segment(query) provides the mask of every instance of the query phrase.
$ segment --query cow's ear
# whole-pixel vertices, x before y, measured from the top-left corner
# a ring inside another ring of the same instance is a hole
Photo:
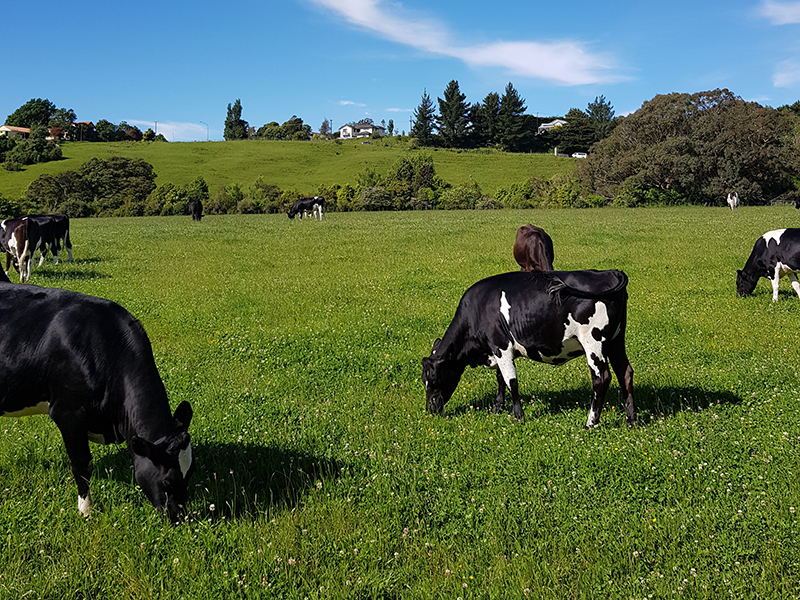
[[[175,411],[173,416],[176,428],[182,431],[187,431],[191,421],[193,413],[191,406],[187,401],[183,401],[178,406]]]
[[[145,457],[151,457],[154,449],[155,449],[155,445],[145,440],[137,435],[135,435],[131,438],[130,447],[134,453],[134,454]]]
[[[433,344],[432,351],[432,355],[436,354],[437,350],[441,343],[441,338],[437,338],[434,342]]]

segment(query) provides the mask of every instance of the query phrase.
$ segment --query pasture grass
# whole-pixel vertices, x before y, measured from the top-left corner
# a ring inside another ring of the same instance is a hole
[[[391,138],[365,145],[361,141],[325,142],[292,142],[258,141],[174,143],[142,142],[123,142],[105,143],[71,142],[62,144],[63,160],[28,166],[21,172],[10,172],[0,169],[0,195],[10,199],[20,198],[31,182],[43,174],[53,174],[76,169],[92,158],[108,159],[114,156],[143,159],[154,166],[158,185],[169,183],[185,185],[202,175],[212,193],[226,185],[239,184],[244,191],[260,176],[267,183],[275,185],[284,190],[296,190],[305,195],[314,195],[321,185],[355,184],[357,175],[367,167],[374,168],[381,176],[409,150],[407,145]],[[499,187],[524,182],[534,174],[548,178],[559,173],[572,174],[577,159],[555,157],[551,154],[514,154],[491,150],[467,151],[436,149],[422,149],[432,154],[437,174],[453,186],[475,180],[485,194],[494,194]]]
[[[58,430],[46,417],[0,420],[0,598],[665,598],[787,598],[800,596],[798,449],[800,438],[797,324],[800,303],[785,281],[777,304],[765,279],[750,298],[735,297],[735,278],[759,234],[797,223],[798,213],[787,208],[691,208],[330,214],[322,221],[290,222],[284,215],[212,216],[194,224],[187,217],[73,220],[76,263],[35,268],[31,281],[117,300],[143,322],[173,407],[188,399],[196,412],[190,428],[198,467],[190,483],[189,521],[174,527],[164,523],[135,486],[125,447],[94,445],[93,516],[85,521],[77,512],[77,495]],[[630,277],[627,349],[632,363],[639,427],[629,430],[614,380],[598,428],[584,431],[590,396],[589,370],[582,358],[558,368],[517,360],[526,420],[492,412],[495,377],[488,369],[468,369],[442,417],[425,413],[420,360],[444,331],[464,290],[478,279],[517,267],[510,254],[516,228],[528,221],[544,227],[554,240],[556,268],[622,268]]]

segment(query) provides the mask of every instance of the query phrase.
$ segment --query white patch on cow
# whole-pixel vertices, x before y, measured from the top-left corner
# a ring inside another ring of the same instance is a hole
[[[771,240],[775,240],[778,245],[780,244],[781,238],[786,229],[781,229],[775,230],[765,233],[762,237],[768,245]]]
[[[781,278],[785,276],[789,276],[792,287],[800,298],[800,284],[796,275],[797,271],[778,261],[776,264],[773,275],[770,279],[773,290],[773,302],[777,302],[778,298],[779,284]]]
[[[488,368],[495,368],[499,369],[507,386],[511,386],[511,380],[516,379],[516,369],[514,363],[514,358],[515,342],[511,341],[506,349],[501,349],[499,358],[493,354],[489,355]]]
[[[86,494],[88,495],[84,498],[79,495],[78,502],[78,509],[81,514],[85,517],[89,517],[91,512],[91,502],[90,495]]]
[[[181,471],[184,478],[185,479],[190,468],[192,464],[192,448],[190,443],[186,449],[180,451],[178,456],[178,460]]]
[[[511,306],[507,300],[506,295],[504,291],[501,292],[500,307],[500,311],[503,316],[508,324],[510,325],[510,310]]]
[[[2,416],[7,417],[14,417],[12,418],[42,414],[49,414],[49,402],[40,402],[34,406],[28,407],[18,411],[8,412],[3,413]]]
[[[601,372],[593,360],[605,361],[602,351],[602,344],[606,338],[596,339],[591,333],[596,329],[601,330],[609,324],[609,319],[606,304],[598,301],[595,305],[595,312],[589,319],[587,324],[578,323],[571,314],[568,314],[560,355],[549,357],[541,356],[542,361],[547,363],[562,362],[580,349],[585,353],[590,369],[599,377]]]
[[[596,425],[599,421],[599,415],[595,412],[593,407],[591,407],[589,413],[586,424],[586,428],[590,428]]]
[[[87,432],[87,436],[89,441],[93,443],[102,445],[107,444],[103,435],[91,432]]]

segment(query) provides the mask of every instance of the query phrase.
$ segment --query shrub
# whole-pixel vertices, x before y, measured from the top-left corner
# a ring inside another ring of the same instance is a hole
[[[392,202],[392,197],[390,193],[384,189],[379,187],[369,187],[363,189],[355,205],[356,210],[374,211],[389,210],[393,209]]]
[[[479,202],[483,199],[483,195],[477,183],[473,179],[471,181],[455,187],[447,189],[441,193],[440,206],[445,209],[474,209]]]

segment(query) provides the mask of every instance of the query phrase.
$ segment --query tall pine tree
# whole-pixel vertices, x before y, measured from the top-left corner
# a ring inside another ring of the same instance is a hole
[[[432,146],[434,142],[434,137],[433,133],[435,118],[433,104],[429,95],[424,90],[420,105],[415,109],[413,114],[415,121],[410,133],[414,137],[421,146]]]
[[[466,101],[466,96],[460,92],[457,80],[451,80],[444,91],[444,99],[438,98],[440,116],[436,119],[439,135],[443,145],[448,148],[464,148],[467,144],[467,138],[469,131],[469,105]]]
[[[498,140],[504,150],[511,152],[519,151],[522,147],[525,135],[523,115],[526,108],[524,101],[519,95],[517,91],[511,83],[508,83],[504,93],[500,101]]]
[[[500,126],[500,96],[495,92],[490,92],[485,98],[483,102],[477,109],[477,122],[475,126],[476,130],[477,144],[484,146],[492,146],[498,143],[498,137]]]
[[[228,104],[226,117],[224,127],[224,138],[226,141],[241,140],[247,139],[248,135],[247,133],[249,124],[241,118],[242,110],[240,99],[237,99],[232,106]]]

